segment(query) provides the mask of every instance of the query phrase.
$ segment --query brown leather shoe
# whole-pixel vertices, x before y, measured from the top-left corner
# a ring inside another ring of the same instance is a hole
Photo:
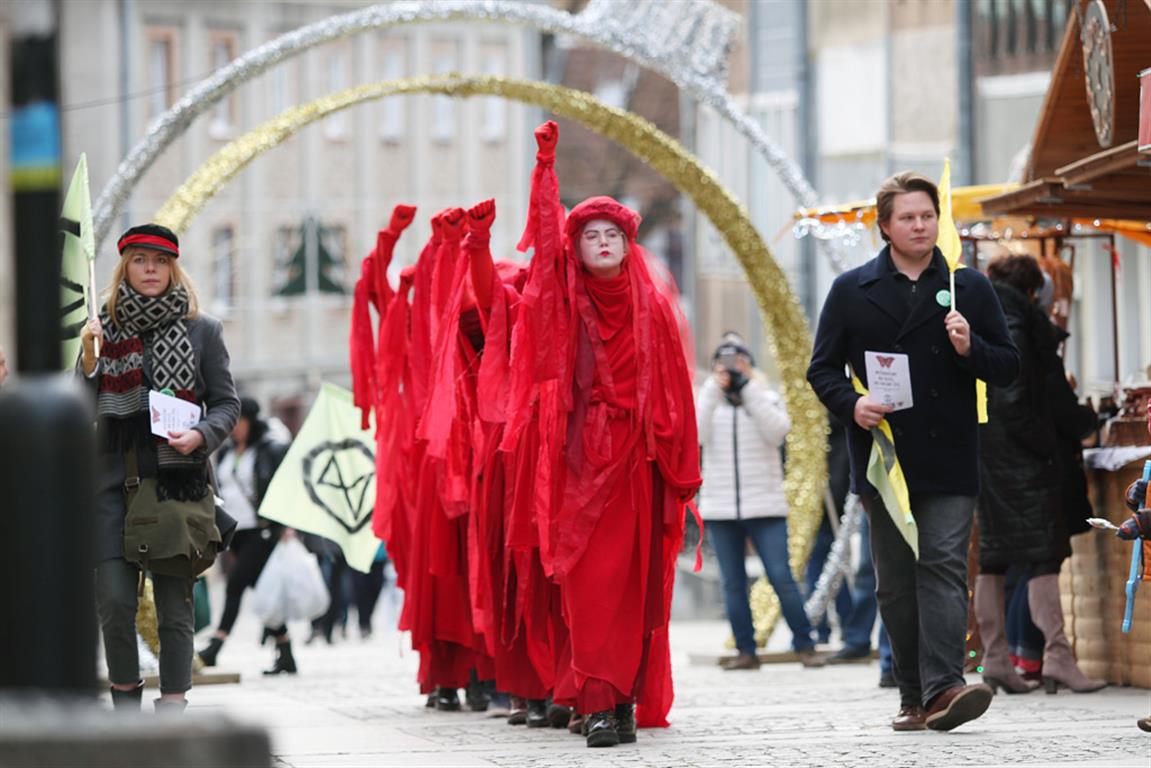
[[[806,668],[817,668],[824,667],[827,663],[826,657],[813,649],[807,649],[798,652],[799,659],[802,666]]]
[[[728,671],[751,670],[758,670],[760,667],[760,662],[756,654],[740,652],[736,657],[724,661],[722,665],[723,669]]]
[[[991,688],[985,684],[958,685],[946,690],[935,697],[927,710],[926,726],[933,730],[948,731],[964,723],[978,718],[988,709],[994,694]]]
[[[901,707],[897,715],[891,722],[892,729],[895,731],[921,731],[926,729],[925,720],[926,715],[922,707],[918,706],[905,706]]]

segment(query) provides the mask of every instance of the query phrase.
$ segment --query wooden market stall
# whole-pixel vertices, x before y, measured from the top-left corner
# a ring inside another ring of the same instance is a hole
[[[1151,240],[1151,153],[1139,136],[1151,130],[1151,97],[1139,90],[1151,86],[1151,5],[1108,0],[1079,2],[1066,31],[1032,143],[1033,150],[1020,187],[981,201],[987,216],[1033,217],[1039,219],[1129,220],[1127,234],[1147,243]],[[1073,554],[1060,574],[1067,633],[1084,673],[1117,683],[1151,687],[1151,583],[1145,582],[1137,597],[1131,633],[1121,633],[1131,546],[1108,535],[1089,533],[1073,537]],[[1099,449],[1086,452],[1090,495],[1096,515],[1119,523],[1128,516],[1122,501],[1123,489],[1141,474],[1144,460],[1151,457],[1151,439],[1145,425],[1146,388],[1120,392],[1120,412],[1106,424]]]

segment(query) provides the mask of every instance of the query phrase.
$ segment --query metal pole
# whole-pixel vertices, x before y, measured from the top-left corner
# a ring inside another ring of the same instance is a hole
[[[1115,246],[1115,237],[1112,233],[1107,239],[1110,262],[1112,314],[1114,385],[1117,386],[1121,380],[1119,346],[1119,327],[1117,299],[1117,268],[1118,253]]]
[[[0,613],[6,625],[0,633],[0,689],[92,694],[95,689],[95,622],[93,594],[91,521],[94,515],[93,445],[90,410],[73,379],[61,376],[61,245],[58,230],[60,207],[60,149],[57,32],[60,4],[24,4],[13,5],[14,34],[11,46],[13,203],[16,247],[18,368],[20,376],[0,394],[0,487],[4,494],[0,533],[7,555],[0,558]]]

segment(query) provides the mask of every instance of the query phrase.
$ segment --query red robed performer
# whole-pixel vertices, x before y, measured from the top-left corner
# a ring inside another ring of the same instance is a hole
[[[528,227],[520,247],[535,246],[530,271],[513,337],[507,447],[515,448],[531,408],[538,408],[540,477],[550,470],[549,485],[536,488],[535,507],[543,564],[560,585],[570,639],[571,666],[579,711],[587,714],[588,746],[609,746],[634,735],[634,724],[664,727],[673,696],[667,630],[676,555],[682,544],[685,506],[701,484],[691,382],[673,308],[652,279],[636,237],[640,216],[609,197],[593,197],[574,207],[558,232],[562,214],[553,156],[559,128],[551,121],[536,130],[538,147]],[[632,720],[632,702],[639,704]]]
[[[493,655],[497,687],[513,696],[511,721],[520,716],[530,726],[549,725],[546,699],[551,693],[556,665],[557,635],[566,635],[559,613],[558,587],[547,579],[540,563],[537,538],[530,545],[510,541],[508,519],[514,508],[516,456],[498,450],[507,418],[510,343],[525,275],[523,266],[509,262],[493,263],[489,246],[490,229],[495,217],[495,202],[488,200],[469,209],[469,231],[463,245],[470,262],[470,275],[483,336],[483,353],[476,377],[461,380],[476,388],[477,408],[473,441],[475,468],[472,501],[471,554],[473,610],[477,628],[484,632],[488,654]],[[569,713],[566,708],[552,708],[550,725],[566,726]],[[461,325],[468,325],[466,309],[461,316]],[[528,502],[532,490],[528,473]],[[526,712],[517,712],[526,700]]]

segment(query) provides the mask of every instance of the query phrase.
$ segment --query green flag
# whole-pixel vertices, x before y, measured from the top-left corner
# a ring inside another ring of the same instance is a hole
[[[300,530],[323,536],[339,544],[349,565],[363,572],[369,571],[380,543],[374,535],[370,522],[375,501],[375,457],[373,431],[360,429],[360,412],[354,407],[352,392],[325,382],[300,431],[271,482],[259,509],[260,516]]]
[[[92,270],[95,258],[95,247],[86,156],[82,152],[64,202],[60,225],[63,237],[61,284],[61,318],[62,364],[66,370],[74,367],[79,354],[81,330],[90,316],[95,314],[95,301]]]

